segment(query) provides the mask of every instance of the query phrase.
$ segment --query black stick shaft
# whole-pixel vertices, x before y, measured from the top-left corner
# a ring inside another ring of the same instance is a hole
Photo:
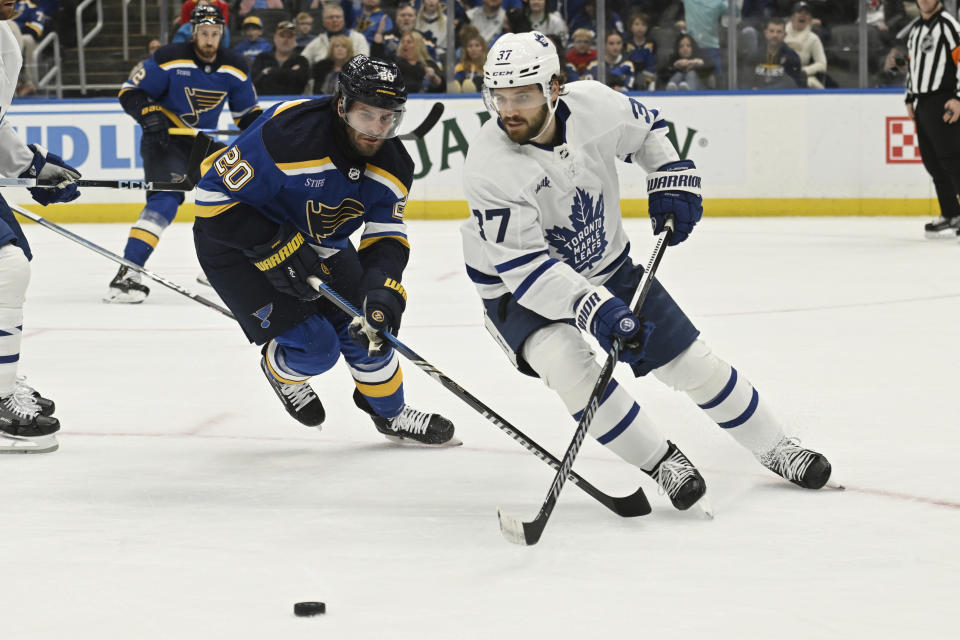
[[[30,211],[16,205],[7,203],[9,207],[17,213],[99,254],[132,270],[136,271],[168,288],[173,290],[228,317],[234,319],[233,314],[227,309],[206,298],[193,293],[177,284],[134,263]]]
[[[560,469],[560,461],[518,429],[391,334],[384,332],[383,336],[397,351],[471,407],[543,461],[555,469]],[[649,514],[651,507],[642,489],[628,496],[620,497],[613,497],[601,491],[573,471],[568,472],[572,481],[589,495],[614,512],[623,517],[632,517]],[[308,280],[321,294],[349,316],[356,317],[361,314],[350,303],[318,278],[312,277]]]

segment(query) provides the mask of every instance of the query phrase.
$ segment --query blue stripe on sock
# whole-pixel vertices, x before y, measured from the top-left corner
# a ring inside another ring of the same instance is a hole
[[[745,411],[738,417],[728,422],[718,423],[721,428],[728,429],[740,426],[752,417],[756,410],[758,405],[758,392],[754,388],[751,400]]]
[[[612,393],[618,386],[617,380],[611,380],[599,404],[602,405],[609,397]],[[576,412],[573,416],[574,420],[579,423],[583,413],[583,410]]]
[[[606,445],[620,435],[633,421],[639,412],[640,408],[638,404],[634,402],[631,408],[625,417],[607,433],[597,438],[597,441],[601,444]]]
[[[16,362],[19,360],[19,353],[11,355],[0,356],[0,364],[6,364]]]
[[[737,373],[735,368],[731,367],[731,375],[723,389],[711,400],[704,404],[697,405],[702,409],[705,410],[713,408],[717,406],[725,400],[732,393],[737,381]]]

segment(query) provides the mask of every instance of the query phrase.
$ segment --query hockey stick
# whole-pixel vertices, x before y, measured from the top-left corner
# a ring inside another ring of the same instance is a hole
[[[181,181],[169,182],[138,180],[77,179],[74,183],[80,188],[107,188],[123,190],[148,191],[191,191],[195,186],[191,176],[198,171],[213,142],[209,137],[198,135],[192,148],[188,163],[187,173]],[[48,180],[40,180],[32,178],[0,178],[0,187],[12,186],[21,187],[56,187],[59,183]]]
[[[615,338],[600,373],[599,377],[587,402],[570,444],[565,453],[558,472],[551,485],[541,509],[533,521],[525,522],[498,509],[498,516],[502,533],[507,540],[515,544],[532,545],[538,542],[557,502],[559,494],[564,484],[599,406],[602,397],[612,377],[622,346],[621,339]],[[665,252],[666,247],[674,228],[673,218],[668,218],[662,231],[657,237],[657,241],[639,285],[636,301],[633,307],[633,314],[639,317],[640,311],[654,280],[654,275]]]
[[[8,203],[9,207],[17,213],[101,255],[130,269],[138,272],[167,287],[206,306],[217,311],[226,316],[234,319],[233,314],[227,309],[206,298],[193,293],[177,284],[142,267],[108,250],[103,248],[68,230],[32,212],[14,204]]]
[[[402,140],[413,140],[422,139],[435,125],[444,112],[444,106],[441,102],[436,102],[420,125],[410,132],[396,136]],[[237,136],[243,132],[238,129],[197,129],[181,127],[174,127],[169,129],[169,133],[173,135],[192,135],[196,133],[203,133],[209,135],[214,135]]]
[[[546,450],[467,391],[392,335],[384,332],[383,337],[401,354],[471,407],[478,412],[543,461],[556,470],[561,468],[560,462]],[[568,468],[568,472],[572,481],[590,496],[621,517],[632,517],[650,514],[651,508],[642,488],[630,495],[622,497],[611,496],[601,491],[577,474]],[[317,277],[309,277],[308,282],[326,298],[346,314],[353,317],[360,316],[359,312],[350,303]]]

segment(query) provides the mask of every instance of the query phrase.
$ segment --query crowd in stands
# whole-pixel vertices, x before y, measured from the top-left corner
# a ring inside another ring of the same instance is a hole
[[[728,46],[730,3],[734,4],[737,59],[737,89],[858,87],[859,0],[606,0],[604,42],[597,42],[597,0],[456,0],[454,42],[448,42],[446,4],[440,0],[186,0],[172,26],[173,42],[191,38],[190,15],[197,3],[217,6],[228,25],[222,43],[247,57],[255,87],[261,95],[328,94],[343,63],[358,52],[396,59],[410,93],[475,92],[482,88],[482,69],[489,47],[505,32],[540,30],[556,42],[567,81],[599,77],[602,67],[607,85],[622,91],[727,89],[730,85]],[[916,0],[867,0],[868,55],[871,78],[868,86],[903,86],[907,55],[898,34],[917,13]],[[19,14],[13,21],[27,59],[65,0],[18,0]],[[36,67],[26,63],[21,95],[29,94],[36,83]],[[453,46],[456,60],[450,83],[444,68],[447,49]]]

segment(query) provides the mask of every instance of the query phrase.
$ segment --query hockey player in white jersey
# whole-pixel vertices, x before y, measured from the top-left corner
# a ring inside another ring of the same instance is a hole
[[[30,248],[17,221],[4,200],[0,196],[0,453],[44,453],[56,450],[58,446],[55,434],[59,429],[59,421],[53,416],[54,403],[43,397],[17,376],[23,315],[22,308],[30,274]],[[14,3],[4,0],[0,6],[0,176],[57,180],[59,184],[55,189],[30,188],[33,199],[45,205],[54,202],[65,202],[75,199],[79,194],[75,181],[81,175],[61,159],[38,145],[27,145],[12,127],[7,116],[22,64],[20,47],[7,21],[14,15]]]
[[[537,32],[504,35],[491,47],[484,69],[484,101],[493,116],[470,145],[462,179],[472,215],[461,227],[467,272],[484,301],[486,326],[520,372],[538,376],[558,394],[575,420],[579,419],[601,370],[583,333],[591,333],[606,352],[616,336],[625,340],[620,358],[639,377],[650,372],[667,385],[686,393],[709,417],[755,455],[764,466],[799,486],[817,490],[827,483],[832,469],[826,458],[786,436],[764,400],[745,377],[711,351],[685,314],[656,279],[637,319],[628,306],[644,270],[629,258],[629,241],[622,226],[616,160],[633,163],[647,173],[649,212],[657,234],[671,216],[676,227],[670,244],[684,242],[702,216],[699,172],[691,160],[681,160],[666,136],[667,126],[659,112],[591,80],[562,85],[557,51],[550,40]],[[684,510],[696,503],[707,491],[703,477],[676,445],[666,439],[624,387],[612,379],[588,433],[623,459],[643,469],[661,485],[675,507]]]

